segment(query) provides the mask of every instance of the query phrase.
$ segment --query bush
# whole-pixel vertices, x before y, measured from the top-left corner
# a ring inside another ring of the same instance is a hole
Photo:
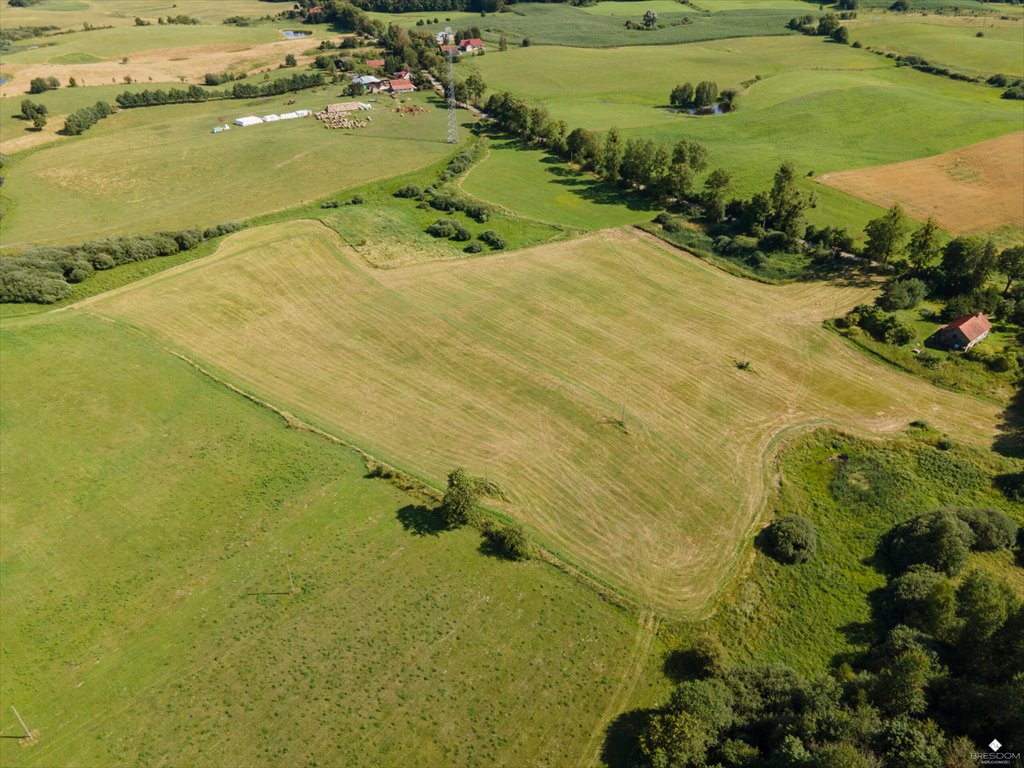
[[[400,187],[394,194],[394,196],[400,198],[414,198],[419,197],[422,193],[421,188],[416,185],[410,184]]]
[[[444,495],[441,508],[444,519],[448,527],[452,529],[476,522],[477,518],[477,511],[476,507],[479,496],[477,484],[463,469],[459,468],[449,473],[447,480],[447,489]]]
[[[60,87],[59,80],[55,77],[44,77],[33,78],[30,82],[30,94],[36,94],[44,93],[49,90],[54,90]]]
[[[879,306],[888,311],[911,309],[917,306],[925,297],[927,293],[927,286],[922,280],[915,278],[891,281],[883,287],[882,294],[876,301]]]
[[[350,205],[361,205],[365,203],[365,199],[364,196],[357,194],[352,197],[349,202]]]
[[[758,248],[763,251],[769,253],[786,251],[790,246],[791,242],[789,236],[783,232],[775,231],[771,231],[764,234],[758,241]]]
[[[321,204],[321,209],[331,209],[340,207],[339,201],[335,200],[329,200]]]
[[[954,577],[963,567],[975,537],[969,526],[950,510],[937,510],[914,518],[893,528],[883,541],[883,549],[892,568],[900,573],[915,564],[927,565],[935,570]]]
[[[809,519],[798,515],[783,515],[764,530],[764,542],[769,553],[778,560],[785,563],[797,563],[809,561],[817,551],[817,540],[815,527]]]
[[[967,524],[974,536],[973,549],[979,551],[995,551],[1014,547],[1018,532],[1018,524],[1007,515],[999,510],[988,508],[959,508],[952,510],[960,520]]]
[[[506,241],[498,234],[491,230],[485,230],[478,235],[478,239],[486,244],[495,250],[501,250],[507,247]]]
[[[484,535],[491,550],[495,553],[510,560],[521,561],[529,559],[531,549],[528,538],[520,525],[514,523],[506,526],[495,526],[489,525],[484,528]]]
[[[426,232],[436,238],[449,238],[454,234],[457,223],[451,219],[443,218],[437,220],[427,228]]]
[[[453,222],[454,227],[454,231],[451,236],[451,240],[463,242],[472,239],[472,233],[458,221]]]
[[[475,241],[470,243],[464,248],[464,252],[471,254],[475,254],[483,252],[484,248],[481,242]]]

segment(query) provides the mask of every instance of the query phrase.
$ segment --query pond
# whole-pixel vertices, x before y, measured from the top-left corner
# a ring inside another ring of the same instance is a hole
[[[284,37],[288,39],[298,39],[312,36],[312,31],[281,30]]]
[[[686,114],[691,115],[717,115],[726,114],[734,110],[730,103],[724,102],[716,104],[712,107],[692,108],[685,110]]]

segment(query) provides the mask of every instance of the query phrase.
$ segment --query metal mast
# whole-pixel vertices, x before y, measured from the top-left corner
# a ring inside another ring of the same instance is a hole
[[[448,143],[458,144],[458,127],[456,110],[457,108],[454,90],[455,86],[453,56],[454,37],[451,28],[447,27],[445,31],[445,38],[447,42],[447,67],[448,77],[447,84],[448,124]]]

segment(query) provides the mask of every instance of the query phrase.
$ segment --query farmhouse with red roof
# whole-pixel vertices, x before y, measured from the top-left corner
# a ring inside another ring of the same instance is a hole
[[[981,312],[961,317],[946,325],[937,332],[938,341],[951,348],[966,350],[983,340],[989,333],[993,326]]]
[[[385,59],[368,59],[365,64],[369,67],[377,69],[384,67],[385,63]]]
[[[414,84],[408,80],[402,79],[394,79],[389,81],[388,86],[391,93],[406,92],[416,91],[417,90]]]
[[[459,50],[464,53],[475,53],[484,49],[484,42],[479,38],[460,39]]]

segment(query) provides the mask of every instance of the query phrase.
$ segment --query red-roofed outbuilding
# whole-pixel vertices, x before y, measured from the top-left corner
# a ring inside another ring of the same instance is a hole
[[[983,313],[978,312],[972,315],[967,315],[956,319],[939,330],[937,334],[939,340],[944,344],[954,349],[966,350],[983,340],[989,333],[992,326]]]

